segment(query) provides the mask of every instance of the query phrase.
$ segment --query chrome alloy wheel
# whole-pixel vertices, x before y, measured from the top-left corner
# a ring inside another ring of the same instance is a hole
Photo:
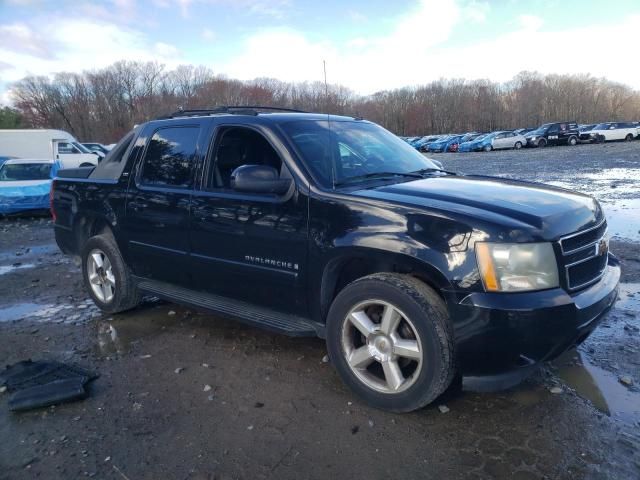
[[[94,295],[103,303],[110,303],[114,297],[116,284],[115,278],[110,260],[102,250],[98,249],[94,249],[90,253],[87,260],[87,270],[89,282]]]
[[[392,304],[379,300],[367,300],[353,307],[343,322],[341,340],[343,353],[346,361],[353,373],[368,387],[382,393],[393,394],[406,390],[414,384],[420,373],[423,361],[422,345],[416,329],[411,320]]]

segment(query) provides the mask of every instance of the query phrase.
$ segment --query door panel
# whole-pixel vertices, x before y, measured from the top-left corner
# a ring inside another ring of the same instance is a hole
[[[201,190],[193,193],[191,221],[191,240],[193,288],[230,297],[286,312],[306,314],[306,291],[304,287],[304,270],[307,252],[308,197],[294,187],[284,196],[238,193],[231,188],[229,179],[234,169],[243,164],[268,165],[279,170],[281,178],[292,178],[273,144],[258,132],[248,127],[221,125],[218,129]],[[280,152],[285,148],[278,144]]]
[[[204,192],[200,192],[193,197],[191,230],[192,244],[193,280],[195,289],[219,294],[292,313],[304,313],[303,269],[306,262],[307,214],[306,199],[297,194],[285,202],[267,202],[246,196],[227,196]]]
[[[188,257],[189,245],[190,204],[194,179],[195,164],[197,160],[200,129],[197,124],[177,127],[168,127],[148,132],[149,139],[134,177],[130,182],[126,210],[126,227],[128,242],[128,256],[131,267],[137,275],[187,286],[189,281]]]

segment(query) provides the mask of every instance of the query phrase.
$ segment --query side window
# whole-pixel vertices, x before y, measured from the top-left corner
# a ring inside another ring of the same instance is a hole
[[[80,153],[71,143],[65,142],[58,142],[58,154],[73,154]]]
[[[141,183],[145,185],[164,186],[183,188],[189,188],[193,182],[193,174],[199,127],[173,127],[160,129],[154,134],[148,144],[143,160],[140,178]]]
[[[231,175],[236,168],[243,165],[264,165],[273,167],[281,175],[289,173],[282,166],[282,161],[277,153],[268,141],[258,132],[249,127],[222,127],[217,133],[209,162],[210,167],[207,176],[206,188],[210,190],[230,189],[230,183]]]

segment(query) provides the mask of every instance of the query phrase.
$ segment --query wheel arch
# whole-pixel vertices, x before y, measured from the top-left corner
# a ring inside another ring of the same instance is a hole
[[[93,236],[108,232],[113,234],[115,223],[110,219],[94,212],[85,212],[78,215],[74,222],[73,230],[75,233],[75,253],[79,254],[87,240]]]
[[[320,294],[319,315],[322,322],[326,321],[326,316],[333,301],[340,291],[350,283],[365,276],[382,272],[407,274],[416,278],[432,288],[444,299],[443,290],[452,286],[442,272],[428,262],[409,255],[381,250],[369,249],[361,249],[353,250],[349,249],[335,256],[326,263],[322,272],[322,278],[319,286]]]

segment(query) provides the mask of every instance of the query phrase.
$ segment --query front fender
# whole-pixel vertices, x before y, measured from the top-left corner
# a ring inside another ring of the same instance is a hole
[[[335,281],[345,263],[356,258],[360,264],[358,271],[365,275],[381,271],[409,273],[425,280],[444,295],[445,291],[471,291],[481,288],[473,245],[481,233],[459,220],[406,208],[402,206],[378,203],[374,201],[362,202],[346,199],[342,201],[328,201],[312,198],[310,208],[309,285],[310,299],[309,303],[317,316],[322,320],[335,293]]]

